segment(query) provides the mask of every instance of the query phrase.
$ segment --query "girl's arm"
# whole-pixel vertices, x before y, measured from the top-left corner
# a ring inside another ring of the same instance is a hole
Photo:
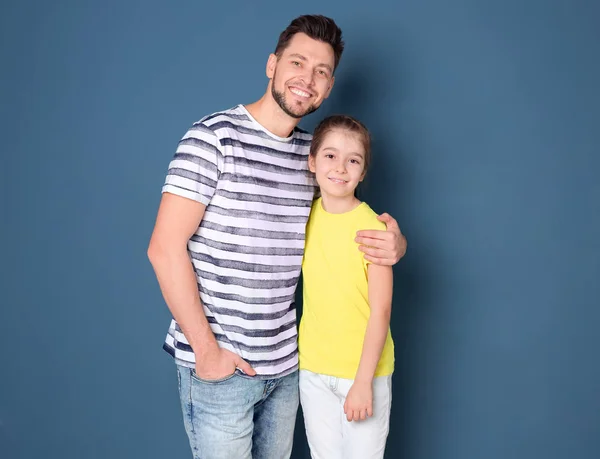
[[[353,385],[349,392],[344,405],[344,410],[348,421],[363,420],[372,415],[372,384],[375,372],[386,341],[390,323],[393,285],[393,274],[391,266],[368,264],[368,295],[370,310],[370,314],[365,335],[360,362]]]

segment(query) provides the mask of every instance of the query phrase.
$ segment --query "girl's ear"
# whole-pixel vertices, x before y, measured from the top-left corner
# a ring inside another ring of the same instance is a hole
[[[316,173],[316,163],[314,155],[310,154],[309,153],[308,161],[309,169],[312,173]]]
[[[366,170],[363,170],[363,171],[360,178],[359,182],[362,182],[364,179],[366,175]]]

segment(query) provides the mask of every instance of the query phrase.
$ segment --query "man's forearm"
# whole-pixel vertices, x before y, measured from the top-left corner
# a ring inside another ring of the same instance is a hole
[[[200,355],[218,349],[218,345],[205,315],[199,295],[196,276],[187,251],[183,250],[167,250],[148,254],[155,272],[165,301],[173,316],[179,325],[195,354]]]

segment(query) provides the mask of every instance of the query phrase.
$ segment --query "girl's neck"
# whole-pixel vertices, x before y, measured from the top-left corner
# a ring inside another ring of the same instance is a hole
[[[324,210],[328,213],[333,214],[341,214],[349,212],[355,209],[362,202],[353,195],[346,196],[342,197],[332,196],[323,193],[321,197],[322,199],[322,206]]]

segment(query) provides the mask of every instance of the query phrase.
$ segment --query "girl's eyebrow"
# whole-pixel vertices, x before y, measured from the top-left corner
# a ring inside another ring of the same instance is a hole
[[[364,159],[364,153],[360,152],[352,152],[347,156],[356,156],[362,159]]]
[[[340,151],[336,148],[332,146],[328,146],[323,148],[319,151],[329,151],[338,152]],[[352,152],[347,156],[357,156],[362,159],[364,159],[364,153],[360,152]]]

